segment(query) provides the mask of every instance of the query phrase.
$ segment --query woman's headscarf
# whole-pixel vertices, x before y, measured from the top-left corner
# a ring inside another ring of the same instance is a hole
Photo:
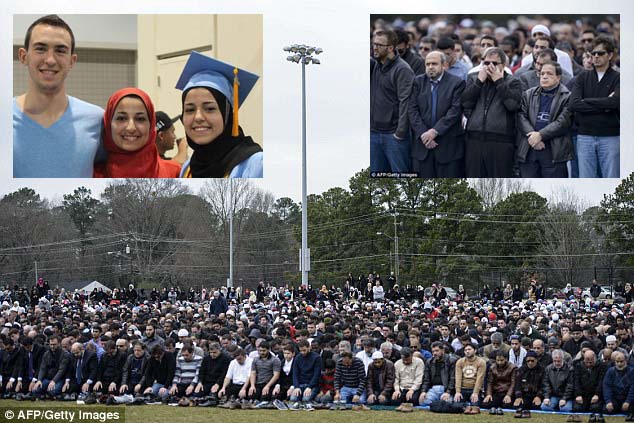
[[[204,88],[210,91],[218,104],[224,123],[224,130],[216,139],[205,145],[201,145],[194,143],[186,133],[186,137],[188,144],[194,151],[190,161],[190,168],[192,177],[224,178],[228,176],[234,167],[262,149],[250,136],[245,136],[241,127],[237,137],[233,137],[231,133],[233,118],[232,107],[227,98],[219,90],[204,86],[197,87],[193,86],[184,91],[182,97],[183,110],[187,93],[193,88]]]
[[[108,154],[107,163],[95,166],[95,177],[105,177],[116,178],[120,177],[135,178],[157,178],[178,177],[181,165],[160,159],[156,145],[156,119],[154,107],[149,96],[142,90],[135,88],[125,88],[115,92],[109,99],[104,116],[104,135],[103,139],[104,147]],[[111,125],[115,110],[119,102],[126,96],[134,96],[140,99],[143,103],[147,112],[150,124],[147,143],[140,149],[132,152],[123,150],[116,145],[113,140]]]

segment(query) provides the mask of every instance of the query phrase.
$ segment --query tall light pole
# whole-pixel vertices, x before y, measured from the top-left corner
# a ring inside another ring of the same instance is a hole
[[[308,286],[308,273],[310,270],[310,252],[307,245],[307,187],[306,183],[307,179],[306,152],[306,94],[305,71],[305,66],[311,63],[316,64],[320,64],[320,60],[312,56],[313,54],[318,55],[322,53],[323,49],[300,44],[292,44],[294,45],[284,47],[283,50],[292,54],[287,57],[287,61],[295,63],[301,63],[302,67],[302,244],[300,254],[300,269],[302,276],[302,286]]]

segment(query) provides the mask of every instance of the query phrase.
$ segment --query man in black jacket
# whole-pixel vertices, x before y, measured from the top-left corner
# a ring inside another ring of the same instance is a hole
[[[607,366],[604,362],[596,360],[596,355],[593,350],[588,350],[583,355],[583,360],[578,362],[575,366],[574,371],[574,393],[573,412],[584,412],[601,413],[603,406],[603,397],[602,393],[603,385],[603,379],[607,370]]]
[[[409,117],[414,136],[411,149],[413,168],[422,178],[449,177],[457,178],[464,176],[464,133],[461,122],[462,118],[462,108],[460,101],[465,85],[463,80],[443,70],[447,62],[446,54],[435,51],[428,54],[425,59],[425,74],[417,76],[414,80],[411,95],[409,99]]]
[[[589,342],[589,339],[583,335],[583,330],[580,325],[576,324],[571,328],[571,338],[563,345],[562,349],[567,352],[574,358],[581,349],[581,344],[584,342]]]
[[[564,352],[558,349],[551,352],[553,363],[546,368],[544,377],[543,388],[544,399],[541,405],[541,410],[546,411],[555,411],[568,412],[572,411],[573,404],[572,403],[574,383],[573,373],[573,369],[566,365],[564,361]]]
[[[548,178],[564,178],[568,176],[566,161],[572,160],[572,143],[569,131],[572,123],[572,114],[569,109],[568,104],[570,92],[561,82],[562,70],[560,65],[556,62],[546,62],[541,67],[539,85],[524,92],[518,121],[519,133],[517,151],[517,158],[520,164],[520,176],[527,178],[543,177]]]
[[[121,383],[123,372],[127,358],[127,354],[124,352],[117,349],[115,341],[109,340],[105,346],[105,352],[98,364],[96,379],[96,382],[93,388],[95,392],[110,393],[115,393]]]
[[[483,57],[482,65],[475,79],[471,80],[462,95],[462,105],[468,118],[466,127],[467,137],[465,152],[466,170],[466,177],[513,177],[513,169],[516,131],[515,126],[516,114],[520,108],[522,92],[519,80],[505,73],[506,54],[499,48],[491,47],[486,50]]]
[[[515,398],[514,407],[520,407],[525,410],[538,409],[541,405],[543,398],[543,384],[545,369],[540,365],[537,353],[533,351],[529,351],[526,356],[524,361],[524,365],[519,368],[517,372],[515,390]]]
[[[419,75],[424,74],[425,70],[425,65],[423,60],[420,55],[414,53],[409,47],[409,43],[410,35],[407,31],[400,29],[394,29],[398,39],[396,47],[396,51],[401,58],[406,61],[414,73],[415,75]]]
[[[210,394],[215,397],[222,386],[228,368],[232,358],[223,352],[219,343],[214,342],[209,345],[209,353],[204,355],[203,360],[201,365],[199,381],[195,389],[195,395],[200,396],[205,396]]]
[[[613,39],[603,35],[594,39],[591,51],[594,69],[580,73],[575,79],[570,100],[572,112],[575,112],[579,128],[579,134],[577,138],[577,153],[579,165],[579,178],[590,178],[597,177],[598,168],[602,177],[614,178],[620,176],[620,73],[611,67],[616,54],[616,46]]]
[[[4,342],[4,349],[0,355],[0,392],[6,393],[15,392],[18,384],[20,389],[22,382],[23,350],[15,342],[12,338],[7,338]]]
[[[392,31],[377,31],[373,39],[373,55],[376,60],[371,72],[370,101],[370,168],[371,172],[407,172],[410,168],[410,154],[408,108],[408,101],[411,91],[414,74],[410,67],[395,51],[397,40],[396,34]]]
[[[174,354],[166,351],[159,345],[155,345],[151,351],[151,355],[146,367],[144,382],[145,385],[144,394],[152,394],[156,396],[166,397],[170,394],[168,390],[172,383],[174,378],[176,366],[176,358]]]
[[[121,394],[132,393],[139,393],[143,387],[144,383],[144,378],[146,366],[149,359],[149,355],[145,349],[145,345],[140,341],[135,341],[133,344],[133,352],[127,356],[122,372],[121,385],[119,391]]]
[[[98,361],[96,353],[85,349],[84,345],[77,342],[72,345],[71,350],[73,358],[67,372],[66,380],[61,392],[74,393],[87,393],[92,391],[92,386],[96,380],[97,374]]]
[[[24,355],[22,370],[22,386],[20,391],[24,393],[32,392],[33,386],[37,380],[39,368],[44,354],[47,350],[41,345],[33,342],[33,339],[25,336],[20,339]]]
[[[455,393],[455,362],[451,360],[450,354],[445,354],[444,346],[442,342],[436,341],[431,345],[432,357],[426,362],[424,377],[418,404],[425,405],[429,405],[434,401],[439,400],[450,401]]]
[[[68,369],[71,365],[72,357],[70,353],[61,349],[61,338],[57,335],[52,335],[49,340],[49,349],[43,356],[38,375],[38,377],[33,386],[32,392],[37,395],[41,395],[48,394],[53,396],[57,396],[61,394],[65,379]]]

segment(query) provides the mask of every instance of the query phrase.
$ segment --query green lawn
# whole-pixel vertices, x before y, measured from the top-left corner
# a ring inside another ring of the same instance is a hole
[[[474,416],[439,414],[418,410],[408,414],[391,411],[334,411],[322,410],[310,411],[244,410],[230,410],[215,408],[185,407],[177,407],[162,405],[146,405],[142,406],[125,406],[126,421],[142,423],[195,423],[199,422],[212,423],[313,423],[323,421],[330,423],[386,423],[433,419],[433,423],[482,423],[494,421],[516,422],[525,420],[513,419],[513,413],[507,413],[503,416],[489,416],[485,410],[481,415]],[[11,400],[1,400],[0,408],[9,407],[29,408],[36,407],[80,407],[87,410],[94,406],[80,406],[73,403],[63,402],[19,402]],[[530,423],[564,423],[567,415],[557,415],[533,413]],[[608,423],[622,422],[624,417],[606,417]],[[588,416],[582,416],[582,422],[587,422]],[[0,415],[0,422],[8,421]],[[102,410],[106,406],[97,406]]]

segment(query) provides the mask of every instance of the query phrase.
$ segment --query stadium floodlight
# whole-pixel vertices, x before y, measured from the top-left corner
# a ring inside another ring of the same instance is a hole
[[[311,63],[316,64],[320,64],[319,60],[312,57],[312,54],[321,54],[324,49],[301,44],[293,44],[290,46],[283,47],[283,51],[294,53],[295,54],[287,57],[287,61],[297,63],[301,63],[302,67],[302,241],[300,255],[300,270],[302,274],[302,286],[306,287],[308,284],[308,273],[310,266],[310,254],[307,244],[307,177],[306,154],[306,89],[305,66]]]

